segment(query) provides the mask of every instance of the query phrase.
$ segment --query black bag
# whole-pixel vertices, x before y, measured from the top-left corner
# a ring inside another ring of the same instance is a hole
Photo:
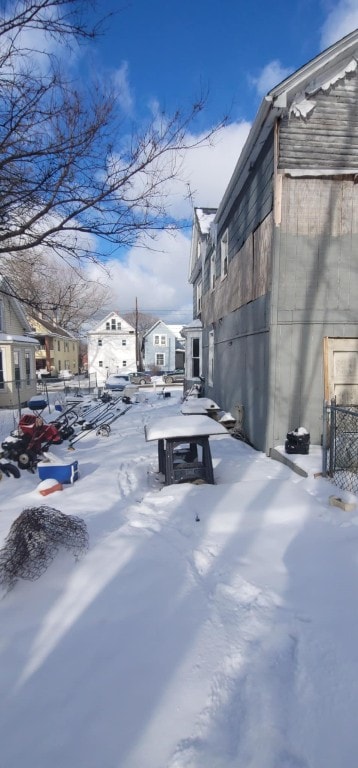
[[[309,454],[310,438],[310,433],[300,433],[297,428],[296,430],[287,433],[287,438],[285,442],[285,452],[289,454]]]

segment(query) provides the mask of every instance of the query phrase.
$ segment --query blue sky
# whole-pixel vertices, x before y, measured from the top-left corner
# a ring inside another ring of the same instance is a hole
[[[192,205],[217,207],[228,182],[262,98],[275,85],[337,40],[358,27],[358,0],[258,0],[244,3],[237,0],[170,0],[108,0],[100,4],[102,12],[116,10],[103,36],[88,48],[84,60],[115,80],[124,118],[134,123],[148,116],[156,103],[170,112],[178,107],[187,108],[203,89],[208,91],[207,104],[197,123],[192,127],[191,135],[195,140],[229,113],[229,121],[212,146],[190,151],[184,158],[183,176],[190,185],[192,201],[186,199],[188,186],[177,182],[169,192],[173,212],[178,221],[191,220]],[[192,290],[187,281],[190,244],[190,228],[186,228],[175,238],[164,233],[147,249],[142,247],[117,252],[110,263],[113,298],[111,307],[123,311],[133,307],[137,296],[140,309],[150,311],[172,322],[186,322],[191,318]]]

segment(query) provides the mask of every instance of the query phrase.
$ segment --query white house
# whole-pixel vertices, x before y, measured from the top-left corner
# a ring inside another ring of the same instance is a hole
[[[136,354],[136,340],[135,329],[114,310],[100,321],[97,326],[88,332],[88,371],[90,376],[96,375],[98,384],[103,384],[108,375],[115,373],[125,373],[137,371]]]

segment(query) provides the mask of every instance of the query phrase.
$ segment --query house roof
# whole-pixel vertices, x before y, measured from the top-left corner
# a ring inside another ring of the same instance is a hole
[[[358,28],[300,68],[268,92],[262,101],[257,114],[228,185],[220,204],[215,218],[216,222],[226,216],[234,200],[233,194],[235,191],[235,198],[249,175],[252,164],[256,159],[276,120],[281,114],[299,109],[301,115],[306,107],[304,101],[322,89],[327,89],[339,79],[345,77],[348,71],[352,71],[357,67],[358,55]]]
[[[122,323],[131,330],[135,330],[133,326],[126,320],[116,311],[111,311],[98,322],[96,326],[88,331],[89,334],[98,332],[102,330],[106,322],[115,317]]]
[[[154,331],[156,327],[160,325],[163,326],[169,330],[177,339],[182,340],[182,338],[180,332],[183,326],[181,325],[168,324],[166,323],[162,320],[158,320],[143,334],[144,338]]]
[[[42,327],[46,335],[53,336],[59,336],[67,338],[72,340],[76,340],[75,336],[60,326],[48,320],[43,318],[38,314],[34,312],[31,312],[31,316],[29,313],[29,320],[31,325],[31,319],[37,323]],[[32,328],[32,333],[38,335],[42,333],[41,331],[37,331]]]
[[[217,208],[205,208],[195,207],[194,211],[198,225],[199,230],[202,235],[206,235],[209,234],[210,226],[214,220]]]
[[[171,324],[167,324],[167,326],[172,332],[178,340],[182,340],[181,331],[183,327],[182,325]]]
[[[11,282],[6,278],[0,274],[0,289],[3,294],[7,296],[15,313],[21,324],[25,332],[31,333],[32,329],[31,326],[19,300],[15,298],[12,294],[13,290],[11,286]]]
[[[9,344],[18,343],[22,343],[38,345],[39,341],[35,338],[34,338],[29,335],[16,335],[4,333],[0,333],[0,342],[4,344],[9,343]]]

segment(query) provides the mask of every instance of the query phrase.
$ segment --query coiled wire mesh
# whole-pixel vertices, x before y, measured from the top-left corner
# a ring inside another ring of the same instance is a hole
[[[48,506],[42,506],[31,508],[27,508],[15,519],[5,540],[4,546],[0,551],[0,583],[7,591],[12,588],[18,579],[35,580],[42,575],[62,547],[70,551],[77,560],[88,549],[89,543],[87,528],[85,523],[81,518],[68,515]]]

